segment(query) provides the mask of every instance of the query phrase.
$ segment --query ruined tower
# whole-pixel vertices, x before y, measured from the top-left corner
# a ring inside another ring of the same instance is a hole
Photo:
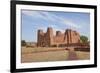
[[[43,30],[38,30],[38,38],[37,42],[39,42],[36,44],[39,44],[37,45],[43,47],[47,46],[47,47],[53,44],[53,29],[50,27],[48,28],[46,33],[43,32]]]
[[[60,31],[56,31],[56,35],[53,34],[53,30],[50,26],[48,29],[47,27],[47,32],[44,33],[43,30],[38,30],[38,34],[37,45],[40,47],[49,47],[55,45],[59,46],[60,45],[64,45],[76,43],[80,43],[80,37],[79,33],[70,29],[65,30],[65,32],[63,33]]]

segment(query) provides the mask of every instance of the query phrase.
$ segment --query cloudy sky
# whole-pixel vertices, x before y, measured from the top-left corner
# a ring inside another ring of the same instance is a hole
[[[43,30],[45,33],[48,27],[52,27],[54,30],[55,31],[59,30],[63,32],[63,34],[66,29],[71,29],[75,30],[81,34],[82,35],[84,35],[88,37],[89,39],[90,35],[90,14],[88,13],[84,13],[80,12],[82,13],[76,12],[63,12],[57,11],[59,12],[51,11],[42,11],[26,10],[21,10],[21,14],[22,20],[21,19],[22,28],[21,26],[22,30],[22,40],[26,40],[27,42],[31,41],[29,42],[36,42],[37,40],[37,30],[39,29],[43,29]]]

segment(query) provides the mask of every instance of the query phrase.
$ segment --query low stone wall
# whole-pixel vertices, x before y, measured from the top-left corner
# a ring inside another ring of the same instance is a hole
[[[90,48],[74,48],[75,51],[84,51],[89,52],[90,50]]]

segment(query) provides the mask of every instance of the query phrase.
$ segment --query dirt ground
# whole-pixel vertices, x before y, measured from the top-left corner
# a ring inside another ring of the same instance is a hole
[[[52,48],[54,47],[50,48],[39,48],[35,47],[37,48],[26,47],[22,47],[21,54],[21,61],[22,63],[29,62],[40,62],[55,61],[60,61],[75,60],[85,60],[90,59],[90,52],[76,51],[72,51],[66,50],[63,48]]]

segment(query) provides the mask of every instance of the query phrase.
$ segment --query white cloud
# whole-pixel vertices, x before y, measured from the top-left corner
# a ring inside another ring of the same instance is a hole
[[[58,22],[63,24],[60,25],[64,24],[63,25],[69,26],[73,28],[80,28],[82,27],[78,24],[74,23],[70,20],[62,17],[60,17],[55,14],[48,12],[46,12],[42,11],[44,12],[40,11],[22,11],[23,14],[36,18],[45,19],[43,20],[54,22]]]
[[[31,11],[28,10],[26,11],[22,11],[22,13],[31,17],[36,18],[40,18],[45,19],[47,18],[43,16],[40,11],[33,11],[29,10]]]
[[[81,28],[81,26],[72,22],[67,20],[63,20],[63,22],[64,24],[69,26],[72,27],[77,28]]]
[[[77,28],[81,28],[81,26],[77,24],[76,24],[69,20],[58,16],[54,14],[47,12],[43,12],[41,13],[45,14],[47,19],[52,21],[59,22],[71,27]]]

